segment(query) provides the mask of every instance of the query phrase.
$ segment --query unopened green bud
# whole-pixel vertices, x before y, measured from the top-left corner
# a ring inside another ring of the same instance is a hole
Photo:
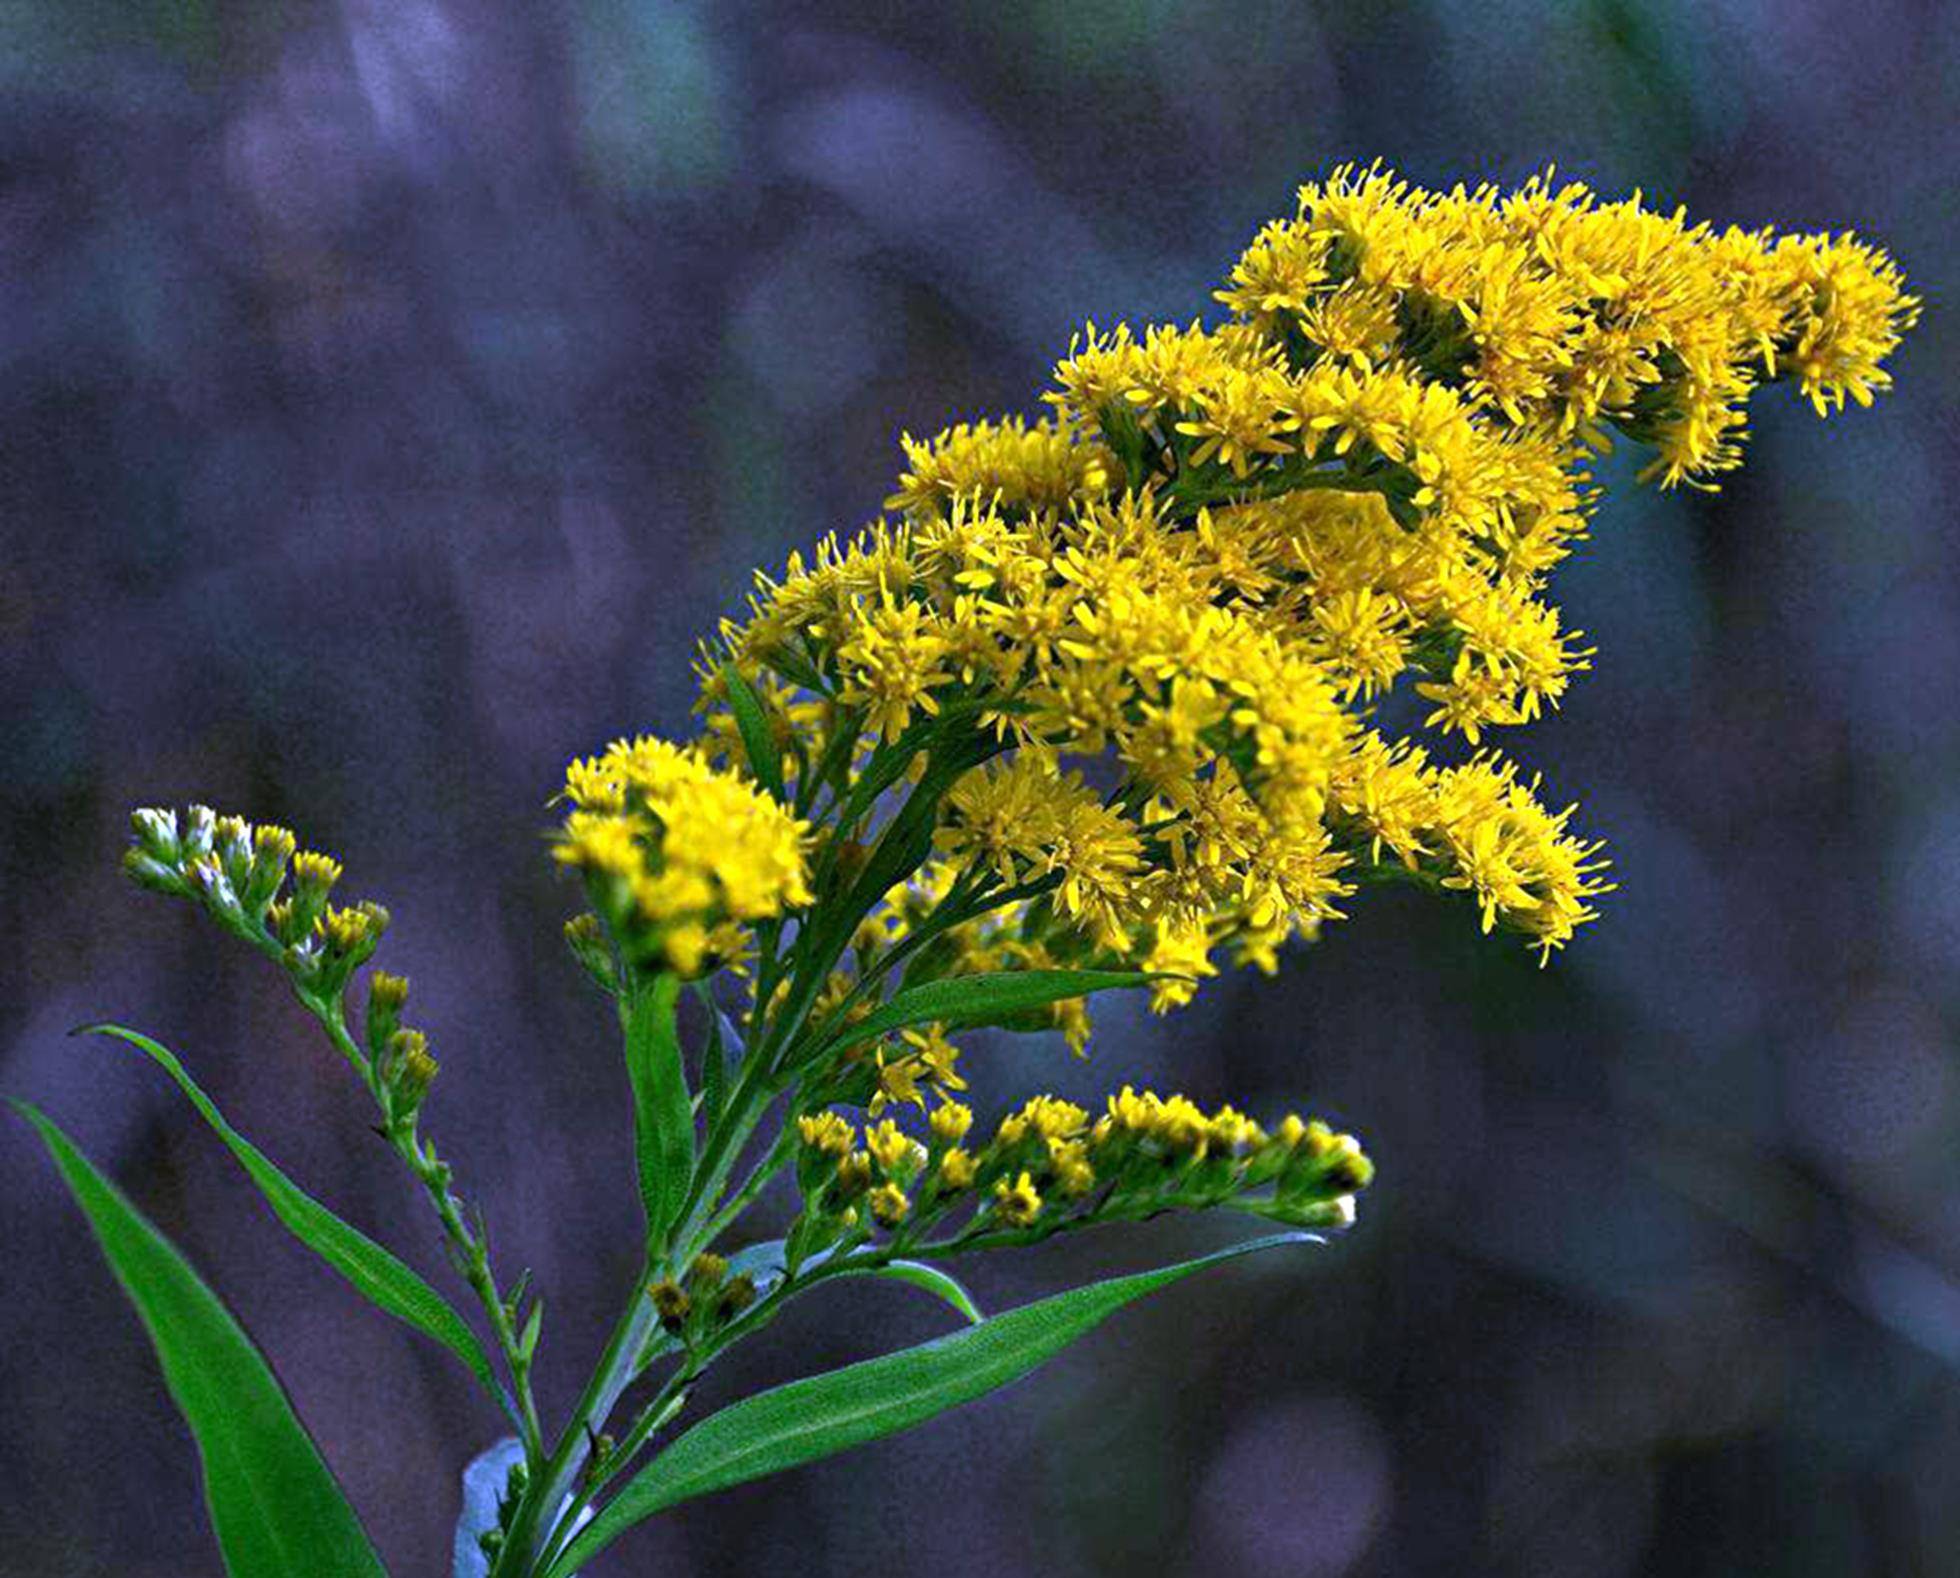
[[[189,861],[185,867],[185,876],[193,892],[212,909],[222,911],[235,910],[238,906],[237,897],[216,856],[208,852]]]
[[[293,887],[289,928],[298,936],[287,938],[289,946],[295,946],[309,937],[325,910],[329,893],[342,874],[341,864],[328,856],[314,851],[300,851],[293,856],[291,864]]]
[[[210,852],[213,846],[216,816],[208,806],[193,805],[188,808],[180,850],[180,859],[186,863]]]
[[[252,840],[253,856],[243,895],[246,908],[257,914],[277,894],[285,879],[287,867],[296,847],[294,835],[285,828],[263,824],[254,830]]]
[[[381,1059],[399,1025],[399,1017],[408,995],[409,983],[406,977],[377,970],[370,975],[368,982],[368,999],[365,1021],[365,1033],[370,1054],[377,1060]]]
[[[402,1029],[394,1032],[389,1041],[382,1072],[400,1110],[411,1112],[419,1107],[439,1069],[439,1064],[429,1052],[426,1034],[416,1029]]]
[[[617,991],[618,983],[613,954],[602,922],[595,913],[586,912],[573,917],[565,923],[564,934],[567,945],[578,963],[601,988],[609,993]]]
[[[190,887],[172,864],[168,864],[140,848],[132,847],[124,852],[123,861],[124,871],[133,881],[150,890],[175,897],[191,896]]]
[[[233,891],[242,897],[247,888],[252,868],[251,827],[242,817],[228,815],[217,818],[214,829],[214,852]]]
[[[176,813],[171,810],[156,808],[142,808],[131,812],[132,827],[138,848],[156,861],[173,866],[178,862],[181,852]]]

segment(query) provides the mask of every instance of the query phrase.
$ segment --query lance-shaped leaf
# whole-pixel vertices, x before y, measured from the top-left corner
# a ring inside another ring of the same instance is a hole
[[[695,990],[706,1012],[707,1025],[700,1062],[700,1117],[704,1128],[711,1131],[721,1116],[727,1093],[727,1073],[730,1056],[739,1064],[745,1050],[742,1038],[702,984],[696,983]]]
[[[239,1162],[267,1200],[281,1223],[375,1306],[428,1335],[458,1356],[476,1375],[507,1416],[515,1419],[512,1405],[476,1335],[460,1315],[413,1269],[306,1193],[274,1163],[232,1127],[172,1052],[148,1036],[116,1024],[85,1026],[85,1033],[111,1035],[139,1049],[160,1066],[175,1082]]]
[[[782,771],[782,754],[775,742],[774,734],[760,699],[731,661],[723,665],[721,672],[732,712],[742,739],[752,773],[758,783],[778,801],[786,803]]]
[[[973,1324],[979,1324],[985,1319],[968,1289],[958,1279],[930,1264],[909,1260],[895,1260],[843,1274],[861,1274],[903,1282],[940,1298]]]
[[[151,1337],[168,1387],[191,1430],[202,1460],[207,1505],[227,1570],[235,1578],[307,1573],[386,1578],[385,1569],[274,1375],[237,1321],[177,1251],[83,1155],[50,1119],[25,1102],[11,1103],[37,1130]]]
[[[981,973],[934,980],[904,988],[833,1041],[825,1051],[832,1051],[921,1023],[942,1022],[957,1028],[1000,1024],[1030,1010],[1104,990],[1147,987],[1158,977],[1149,973],[1082,969],[1032,969]]]
[[[813,1287],[838,1277],[863,1275],[904,1282],[943,1300],[969,1321],[977,1324],[984,1318],[968,1289],[958,1279],[932,1265],[912,1260],[867,1260],[862,1264],[832,1265],[833,1250],[822,1250],[805,1260],[799,1270],[800,1280],[810,1280],[808,1274],[820,1267],[829,1267],[823,1279],[810,1282]],[[777,1238],[746,1246],[728,1257],[729,1274],[749,1274],[759,1295],[769,1293],[784,1278],[786,1240]],[[789,1290],[792,1298],[801,1290],[799,1286]]]
[[[650,1246],[662,1242],[684,1197],[695,1163],[695,1135],[692,1100],[687,1084],[677,1028],[676,1010],[680,984],[678,977],[666,972],[634,991],[626,1029],[626,1061],[634,1098],[636,1160]]]
[[[1256,1239],[1169,1267],[1110,1280],[1038,1301],[908,1350],[783,1385],[731,1405],[687,1431],[645,1466],[553,1563],[547,1578],[564,1578],[644,1518],[688,1499],[814,1461],[909,1428],[1021,1377],[1082,1336],[1121,1306],[1219,1261],[1285,1244],[1316,1241],[1306,1234],[1283,1234]]]

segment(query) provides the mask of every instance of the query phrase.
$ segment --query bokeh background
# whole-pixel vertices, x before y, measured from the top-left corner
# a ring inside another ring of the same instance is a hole
[[[1168,1021],[1110,1011],[1089,1065],[1042,1041],[973,1053],[983,1099],[1049,1080],[1078,1095],[1144,1075],[1269,1113],[1304,1100],[1361,1130],[1384,1170],[1359,1229],[1330,1250],[1217,1273],[1129,1312],[1029,1383],[882,1446],[688,1506],[594,1564],[596,1574],[1542,1574],[1960,1574],[1960,458],[1954,318],[1960,28],[1940,0],[1432,0],[1432,4],[1001,0],[909,6],[451,0],[5,0],[0,20],[0,1087],[48,1106],[190,1253],[262,1342],[399,1574],[444,1572],[459,1471],[496,1425],[448,1358],[370,1311],[287,1239],[158,1071],[68,1027],[112,1015],[174,1044],[240,1125],[330,1203],[442,1278],[420,1205],[369,1139],[355,1090],[269,970],[116,874],[126,807],[200,799],[296,827],[395,912],[387,955],[411,975],[444,1064],[430,1121],[488,1214],[505,1267],[532,1264],[549,1301],[543,1394],[562,1411],[634,1270],[626,1088],[603,1013],[557,945],[575,895],[547,869],[540,832],[563,761],[626,729],[687,729],[692,647],[761,565],[876,512],[895,472],[897,431],[1033,406],[1048,364],[1086,318],[1188,319],[1258,224],[1341,159],[1383,157],[1429,184],[1560,171],[1724,221],[1860,230],[1894,248],[1930,305],[1881,407],[1820,425],[1786,392],[1757,400],[1751,464],[1716,496],[1618,491],[1560,590],[1598,665],[1517,748],[1612,846],[1622,886],[1603,921],[1545,972],[1458,907],[1380,893],[1273,981],[1227,979]],[[141,1577],[216,1571],[190,1452],[141,1333],[23,1125],[0,1131],[0,1572]],[[883,1284],[810,1299],[707,1389],[710,1399],[943,1330],[939,1307]],[[974,1268],[993,1305],[1223,1241],[1230,1226],[1201,1222],[1092,1239]]]

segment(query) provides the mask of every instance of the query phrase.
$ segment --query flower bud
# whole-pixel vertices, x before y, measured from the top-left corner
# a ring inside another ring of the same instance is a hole
[[[287,867],[296,847],[294,835],[285,828],[264,824],[255,829],[252,837],[253,857],[242,897],[247,909],[259,914],[278,892],[285,879]]]
[[[671,1279],[663,1278],[648,1286],[647,1294],[653,1303],[661,1324],[671,1334],[678,1334],[684,1326],[691,1311],[693,1302],[687,1292]]]
[[[416,1029],[400,1029],[389,1040],[383,1073],[398,1110],[405,1113],[412,1113],[419,1107],[439,1069],[439,1064],[428,1051],[426,1034]]]
[[[865,1151],[852,1151],[837,1162],[831,1188],[837,1201],[846,1204],[854,1201],[869,1189],[874,1178],[871,1157]]]
[[[1004,1178],[995,1183],[993,1208],[997,1217],[1009,1227],[1024,1228],[1033,1224],[1043,1210],[1043,1201],[1028,1171],[1022,1171],[1013,1183]]]
[[[399,1025],[399,1016],[408,995],[409,983],[406,977],[378,970],[370,975],[368,982],[368,1000],[365,1019],[365,1033],[370,1055],[378,1060],[382,1057]]]
[[[946,1101],[931,1113],[929,1126],[934,1142],[948,1146],[956,1145],[966,1136],[973,1122],[972,1109],[958,1102]]]
[[[797,1161],[798,1185],[806,1196],[814,1194],[834,1175],[838,1163],[851,1152],[855,1144],[856,1132],[854,1126],[836,1113],[827,1111],[802,1117],[798,1121],[799,1138],[802,1142]]]
[[[613,953],[602,922],[595,913],[586,912],[570,918],[564,925],[564,938],[573,956],[596,984],[609,993],[617,991],[619,985]]]
[[[174,867],[180,859],[181,851],[176,813],[172,810],[156,808],[141,808],[130,813],[137,847],[154,860]]]
[[[717,1309],[720,1316],[725,1319],[735,1316],[752,1304],[756,1297],[756,1287],[753,1277],[745,1272],[729,1278],[722,1286],[718,1296]]]
[[[282,944],[290,948],[298,945],[303,939],[297,927],[294,907],[290,899],[274,900],[267,906],[263,919],[269,933]]]
[[[866,1131],[865,1145],[883,1177],[908,1183],[925,1162],[925,1149],[888,1119]]]
[[[122,862],[125,874],[139,885],[156,892],[175,897],[189,897],[192,890],[174,866],[137,847],[132,847],[125,851]]]
[[[216,855],[208,852],[189,860],[185,868],[185,875],[193,892],[212,910],[231,911],[238,908],[237,897]]]
[[[213,845],[216,815],[208,806],[193,805],[188,808],[180,850],[180,860],[186,863],[210,852]]]
[[[295,853],[291,863],[293,882],[289,930],[298,934],[287,939],[289,946],[296,946],[311,936],[326,907],[329,893],[342,874],[342,866],[329,856],[311,850]]]
[[[958,1147],[948,1149],[940,1159],[937,1175],[937,1184],[942,1191],[958,1193],[973,1188],[977,1171],[975,1159],[970,1152]]]
[[[214,828],[214,852],[234,893],[242,896],[247,887],[252,868],[251,828],[244,818],[233,815],[217,817]]]
[[[365,900],[356,905],[343,907],[328,906],[319,924],[321,951],[316,965],[318,989],[338,994],[355,970],[372,956],[390,921],[389,911],[374,902]]]

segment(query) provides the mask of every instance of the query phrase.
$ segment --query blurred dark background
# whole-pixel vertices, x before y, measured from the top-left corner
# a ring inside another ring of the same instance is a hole
[[[897,431],[1032,407],[1053,358],[1085,318],[1190,318],[1256,226],[1341,159],[1383,157],[1428,184],[1560,171],[1722,222],[1860,230],[1895,250],[1930,307],[1881,406],[1819,426],[1787,391],[1758,398],[1750,465],[1716,497],[1631,491],[1629,462],[1559,598],[1601,649],[1596,672],[1514,748],[1611,843],[1623,890],[1547,972],[1457,908],[1382,894],[1271,981],[1231,977],[1168,1021],[1110,1012],[1089,1065],[1042,1041],[972,1054],[983,1107],[1044,1081],[1083,1096],[1142,1075],[1269,1114],[1306,1102],[1358,1128],[1383,1167],[1359,1229],[1330,1250],[1226,1271],[1139,1306],[1029,1383],[879,1447],[695,1504],[624,1543],[593,1574],[1670,1574],[1960,1574],[1960,579],[1955,330],[1960,26],[1936,0],[1357,4],[998,1],[905,7],[456,0],[6,0],[0,68],[0,1088],[46,1105],[186,1249],[265,1347],[399,1574],[444,1572],[459,1470],[497,1426],[449,1357],[370,1311],[290,1241],[156,1069],[67,1028],[108,1015],[157,1033],[300,1181],[442,1279],[421,1206],[369,1137],[353,1087],[268,968],[116,873],[128,806],[196,799],[295,827],[395,912],[385,957],[409,973],[444,1066],[430,1123],[488,1213],[506,1271],[531,1263],[549,1299],[543,1393],[562,1412],[633,1273],[627,1094],[607,1025],[557,941],[575,894],[549,871],[540,834],[564,760],[628,729],[686,730],[691,649],[763,564],[875,513],[897,469]],[[141,1333],[23,1124],[0,1135],[6,1293],[0,1309],[0,1572],[169,1575],[216,1571],[190,1450]],[[712,1398],[943,1330],[938,1306],[882,1284],[813,1297],[706,1389]],[[1229,1223],[1123,1232],[973,1268],[997,1305],[1223,1241]]]

